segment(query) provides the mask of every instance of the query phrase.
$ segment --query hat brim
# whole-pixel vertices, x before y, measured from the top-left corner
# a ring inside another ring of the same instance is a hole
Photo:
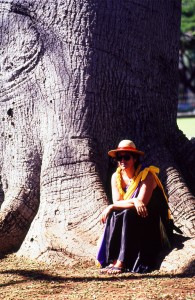
[[[133,149],[130,150],[125,148],[122,148],[118,149],[110,150],[108,153],[108,155],[114,158],[115,158],[118,152],[126,152],[135,153],[139,155],[144,155],[144,152],[140,151],[136,149],[135,150]]]

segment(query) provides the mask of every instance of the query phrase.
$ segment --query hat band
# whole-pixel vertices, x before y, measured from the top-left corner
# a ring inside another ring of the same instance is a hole
[[[127,150],[132,151],[130,150],[136,151],[134,150],[138,151],[137,150],[136,148],[127,146],[128,147],[118,147],[117,150]]]

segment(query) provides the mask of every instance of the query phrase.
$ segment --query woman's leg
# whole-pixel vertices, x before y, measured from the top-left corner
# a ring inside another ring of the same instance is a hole
[[[120,239],[118,239],[117,250],[117,260],[113,267],[109,269],[107,273],[112,274],[116,274],[120,273],[126,268],[132,268],[136,260],[139,253],[140,247],[140,236],[139,232],[140,228],[140,218],[135,210],[123,210],[120,215]],[[114,244],[110,243],[110,249],[114,249]],[[112,254],[114,250],[112,250],[110,254]]]
[[[121,238],[121,243],[120,250],[118,258],[119,261],[123,262],[123,265],[127,268],[131,268],[134,264],[136,260],[140,250],[140,218],[135,210],[131,209],[127,210],[124,210],[123,222]]]

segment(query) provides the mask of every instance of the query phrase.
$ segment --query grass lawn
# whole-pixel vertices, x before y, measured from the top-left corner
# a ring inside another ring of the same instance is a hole
[[[177,118],[177,123],[180,130],[182,130],[185,135],[189,138],[195,137],[195,117],[186,117],[184,118]]]
[[[42,264],[37,261],[32,261],[12,255],[0,260],[0,284],[1,294],[0,299],[11,300],[44,300],[94,300],[92,299],[101,300],[166,300],[194,300],[194,278],[190,275],[181,275],[161,273],[157,271],[147,274],[124,273],[116,276],[106,275],[101,275],[95,266],[79,265],[72,267],[67,267],[63,265],[48,265]]]

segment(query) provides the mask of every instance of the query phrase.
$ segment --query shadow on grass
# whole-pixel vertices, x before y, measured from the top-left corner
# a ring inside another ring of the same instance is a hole
[[[0,272],[0,274],[16,275],[25,278],[21,280],[15,280],[17,281],[12,280],[8,283],[2,284],[0,284],[0,287],[4,287],[9,286],[16,284],[23,283],[30,281],[36,281],[49,282],[47,283],[53,282],[57,283],[76,282],[97,282],[126,280],[127,281],[131,280],[150,279],[161,279],[165,278],[169,279],[178,278],[190,278],[194,277],[193,274],[154,274],[150,273],[144,274],[140,274],[126,273],[118,275],[111,275],[113,276],[105,275],[97,274],[97,273],[91,276],[85,276],[87,275],[79,276],[58,276],[50,275],[42,271],[38,270],[6,270],[2,272]]]
[[[160,273],[160,271],[156,273],[152,272],[153,273],[147,273],[143,274],[133,273],[130,272],[117,275],[110,275],[100,274],[100,269],[93,270],[89,267],[88,276],[86,273],[87,267],[84,271],[83,277],[79,275],[80,271],[78,271],[78,275],[74,276],[75,272],[73,270],[73,276],[65,275],[66,276],[48,274],[48,271],[41,271],[40,269],[30,270],[13,269],[1,271],[0,274],[3,275],[12,275],[19,276],[23,277],[17,280],[12,279],[7,283],[0,283],[0,287],[12,286],[12,285],[25,283],[30,281],[39,282],[37,281],[48,283],[52,283],[50,282],[61,284],[59,283],[73,282],[71,283],[94,282],[112,282],[124,280],[125,281],[133,280],[150,279],[163,279],[186,278],[193,278],[195,273],[191,271],[195,269],[195,260],[188,265],[183,273],[171,274],[173,273]],[[160,264],[161,264],[165,256],[174,249],[183,249],[183,243],[190,238],[182,237],[182,235],[174,234],[174,241],[172,250],[163,253],[159,259],[159,264],[157,269],[160,268]]]

